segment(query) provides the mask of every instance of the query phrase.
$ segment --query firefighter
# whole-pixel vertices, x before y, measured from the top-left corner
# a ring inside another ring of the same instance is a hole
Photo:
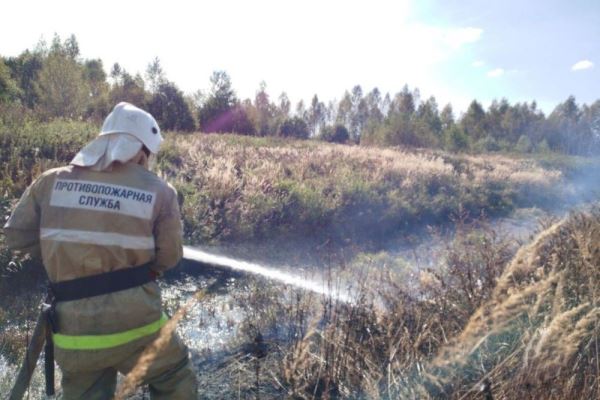
[[[156,337],[167,319],[161,308],[161,292],[154,278],[177,264],[182,256],[182,229],[176,190],[147,169],[149,158],[157,153],[163,139],[155,119],[148,113],[128,103],[119,103],[105,120],[99,136],[83,148],[67,166],[46,171],[27,188],[5,226],[6,241],[9,248],[34,255],[39,254],[47,272],[54,301],[51,323],[56,361],[62,371],[63,399],[111,399],[115,393],[117,372],[127,374],[135,365],[140,354]],[[174,334],[167,347],[148,368],[143,383],[148,384],[153,399],[195,399],[197,395],[196,376],[190,363],[187,347]]]

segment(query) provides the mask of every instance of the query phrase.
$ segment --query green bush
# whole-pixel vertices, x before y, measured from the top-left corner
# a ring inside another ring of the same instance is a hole
[[[348,131],[345,126],[339,124],[334,126],[325,126],[321,131],[320,135],[320,139],[328,142],[337,143],[345,143],[349,140],[350,136]]]
[[[531,140],[526,136],[525,135],[521,135],[518,140],[515,146],[515,150],[518,152],[523,153],[530,153],[533,147]]]
[[[479,140],[474,144],[473,149],[478,152],[493,152],[500,151],[501,147],[497,140],[493,137],[489,135]]]
[[[285,120],[280,127],[279,136],[300,139],[307,139],[310,133],[307,125],[305,121],[298,117],[293,117]]]
[[[469,148],[469,137],[461,128],[455,125],[449,129],[444,132],[444,149],[451,151],[467,151]]]

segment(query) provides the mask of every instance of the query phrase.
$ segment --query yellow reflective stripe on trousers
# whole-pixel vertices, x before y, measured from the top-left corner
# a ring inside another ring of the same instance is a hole
[[[118,333],[101,335],[66,335],[58,333],[53,334],[53,340],[55,345],[61,349],[72,350],[93,350],[110,348],[125,344],[140,338],[153,334],[162,328],[168,320],[168,317],[163,313],[160,319],[149,324],[136,328]]]

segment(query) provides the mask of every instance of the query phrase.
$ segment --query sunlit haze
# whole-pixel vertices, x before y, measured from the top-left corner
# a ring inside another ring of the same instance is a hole
[[[488,106],[491,99],[505,97],[511,102],[536,100],[545,113],[572,94],[578,102],[590,103],[596,100],[600,91],[600,2],[596,1],[436,1],[250,1],[232,0],[204,2],[172,1],[120,1],[86,2],[61,0],[57,1],[14,1],[4,3],[0,31],[0,55],[15,56],[27,48],[33,49],[42,36],[49,43],[56,32],[64,39],[75,33],[83,58],[101,58],[107,73],[115,61],[131,73],[143,73],[151,59],[158,56],[168,78],[189,94],[209,87],[209,78],[213,70],[228,71],[239,98],[253,97],[261,81],[266,81],[268,92],[273,100],[284,90],[292,101],[309,100],[315,93],[324,101],[340,99],[344,92],[359,83],[366,92],[377,86],[382,92],[396,93],[406,84],[420,89],[422,97],[435,95],[440,105],[451,102],[457,110],[463,110],[474,97]]]

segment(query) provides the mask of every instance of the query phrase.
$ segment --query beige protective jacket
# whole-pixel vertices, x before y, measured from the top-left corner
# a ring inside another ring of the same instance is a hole
[[[182,256],[182,230],[176,190],[158,177],[136,163],[117,164],[110,172],[98,172],[85,168],[70,166],[49,170],[39,177],[24,193],[4,228],[8,246],[13,249],[35,253],[40,249],[43,262],[51,282],[59,282],[140,265],[153,260],[153,269],[160,273],[176,265]],[[161,302],[160,291],[155,281],[138,287],[104,295],[72,301],[60,302],[57,306],[59,333],[65,335],[107,335],[135,329],[161,320]]]

